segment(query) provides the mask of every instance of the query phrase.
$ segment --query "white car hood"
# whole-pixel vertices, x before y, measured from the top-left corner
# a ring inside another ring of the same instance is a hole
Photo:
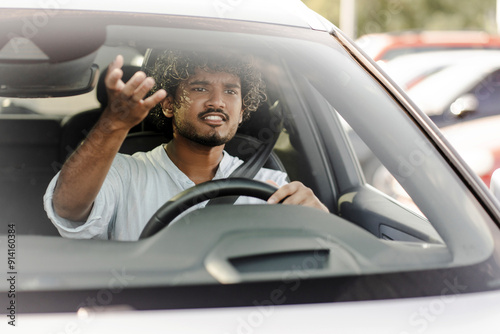
[[[123,334],[140,332],[145,333],[165,332],[170,333],[248,333],[288,333],[397,333],[401,334],[420,333],[487,333],[497,326],[498,314],[500,314],[500,291],[465,294],[467,286],[463,285],[456,279],[443,281],[443,292],[441,296],[420,298],[363,302],[350,302],[281,306],[272,305],[271,301],[265,302],[255,301],[256,307],[158,311],[112,311],[95,314],[80,314],[20,315],[17,328],[10,328],[13,333],[119,333]],[[9,330],[7,322],[4,318],[2,325]]]

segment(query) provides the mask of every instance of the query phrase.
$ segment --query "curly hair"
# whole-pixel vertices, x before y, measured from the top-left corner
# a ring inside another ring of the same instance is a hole
[[[151,67],[145,69],[147,74],[155,79],[156,83],[149,94],[153,94],[158,90],[162,89],[166,90],[168,96],[175,96],[177,88],[182,81],[187,80],[190,76],[195,74],[195,69],[202,69],[208,72],[224,72],[239,76],[241,83],[243,115],[243,120],[249,119],[251,113],[256,110],[267,98],[265,91],[265,85],[260,73],[249,57],[228,52],[203,52],[172,50],[164,50],[156,59]],[[150,112],[147,119],[170,140],[173,135],[172,120],[164,115],[161,105],[157,104]]]

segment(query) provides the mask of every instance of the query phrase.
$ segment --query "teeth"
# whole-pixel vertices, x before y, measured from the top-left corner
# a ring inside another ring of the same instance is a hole
[[[213,120],[217,121],[222,120],[222,117],[218,116],[208,116],[204,118],[207,120]]]

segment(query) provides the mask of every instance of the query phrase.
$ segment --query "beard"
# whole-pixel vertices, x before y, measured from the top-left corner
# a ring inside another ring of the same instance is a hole
[[[194,142],[205,146],[214,147],[223,145],[230,141],[234,136],[237,130],[238,125],[230,129],[226,136],[221,136],[220,133],[215,130],[211,133],[207,134],[203,134],[199,133],[192,123],[187,122],[183,121],[179,121],[175,116],[173,119],[173,126],[177,133],[185,138],[190,140]],[[228,123],[229,121],[229,116],[220,109],[209,109],[202,113],[201,113],[199,117],[203,117],[203,115],[213,112],[218,112],[224,114]]]

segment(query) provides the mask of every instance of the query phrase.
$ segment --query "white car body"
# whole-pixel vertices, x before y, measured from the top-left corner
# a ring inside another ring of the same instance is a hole
[[[330,333],[334,332],[349,333],[395,333],[402,334],[425,333],[447,333],[496,332],[497,322],[500,311],[500,281],[492,282],[491,291],[476,292],[457,277],[443,275],[441,282],[432,282],[440,287],[440,295],[410,298],[331,303],[314,301],[292,305],[283,305],[288,297],[275,295],[269,290],[269,300],[254,300],[254,306],[234,307],[150,310],[134,311],[127,305],[109,305],[114,298],[120,297],[121,291],[111,294],[106,287],[86,296],[87,305],[79,308],[77,312],[61,313],[56,312],[23,314],[17,315],[15,327],[9,324],[8,304],[1,304],[4,315],[0,323],[1,333],[110,333],[164,332],[173,333]],[[5,0],[0,7],[5,8],[40,8],[39,16],[33,16],[33,21],[25,21],[27,31],[65,10],[79,10],[114,11],[165,14],[258,22],[340,33],[332,24],[310,10],[300,1],[243,0],[189,1],[138,1],[118,4],[110,1],[20,1]],[[24,285],[35,291],[38,286],[46,287],[53,283],[50,277],[45,280],[24,281]],[[3,269],[1,277],[3,282],[10,277],[7,269]],[[0,243],[0,253],[7,254],[7,243]],[[92,281],[93,277],[79,277],[83,281]],[[374,64],[365,59],[364,63],[376,68]],[[19,272],[18,279],[23,280],[23,272]],[[22,255],[23,244],[18,245]],[[307,273],[302,273],[303,279],[307,279]],[[345,77],[346,86],[351,78]],[[24,262],[21,254],[18,262]],[[21,297],[17,303],[24,303]],[[347,39],[340,37],[347,44]],[[64,291],[57,291],[64,296]],[[424,285],[428,282],[417,282]]]

